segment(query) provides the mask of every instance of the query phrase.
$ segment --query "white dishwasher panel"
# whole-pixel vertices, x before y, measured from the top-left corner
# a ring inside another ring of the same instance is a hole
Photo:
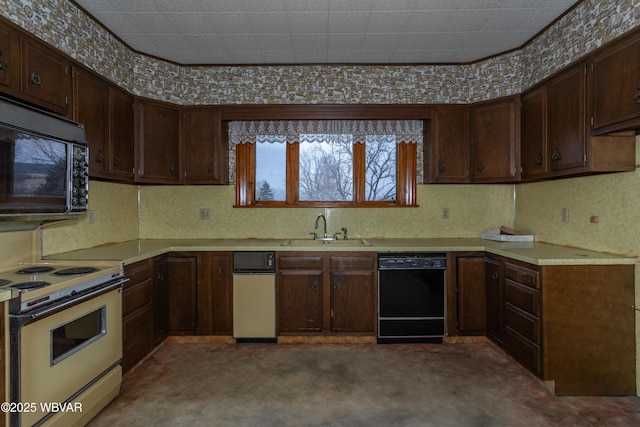
[[[276,309],[275,286],[275,274],[233,274],[233,338],[276,338]]]

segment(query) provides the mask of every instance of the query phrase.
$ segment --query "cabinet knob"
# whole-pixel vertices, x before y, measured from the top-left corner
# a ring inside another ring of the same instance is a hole
[[[478,162],[477,169],[480,173],[481,172],[484,170],[484,166],[482,162],[480,162],[479,164]]]
[[[101,164],[104,163],[105,155],[100,151],[99,150],[96,156],[96,162]]]
[[[171,164],[169,169],[171,174],[176,172],[176,167],[175,163],[173,164]]]
[[[39,75],[39,70],[36,69],[36,70],[32,72],[29,78],[29,82],[36,85],[41,85],[42,83],[42,81]]]
[[[113,159],[113,163],[115,167],[116,167],[120,166],[121,162],[118,155],[115,155]]]
[[[499,274],[498,272],[494,272],[492,275],[492,280],[497,280],[499,278]]]
[[[541,165],[543,161],[542,154],[540,151],[537,156],[536,161],[535,160],[536,165]]]
[[[334,289],[339,290],[341,288],[341,284],[340,281],[337,281],[334,286]]]
[[[209,163],[208,167],[208,171],[209,173],[213,173],[213,167],[212,163]]]
[[[313,282],[312,286],[310,287],[314,290],[318,290],[319,289],[319,285],[318,282]]]
[[[557,161],[561,159],[561,154],[560,156],[559,148],[556,148],[554,152],[551,157],[552,162],[553,161]]]
[[[217,269],[217,275],[223,275],[223,270],[222,266],[218,266]]]
[[[636,104],[640,104],[640,86],[638,86],[637,91],[635,97],[635,102]]]
[[[438,171],[441,173],[443,173],[445,171],[445,167],[444,163],[440,163],[438,167]]]
[[[3,55],[1,49],[0,52],[0,71],[5,71],[9,69],[8,64]]]
[[[157,275],[157,279],[162,281],[163,279],[164,281],[164,277],[161,272],[158,272]]]

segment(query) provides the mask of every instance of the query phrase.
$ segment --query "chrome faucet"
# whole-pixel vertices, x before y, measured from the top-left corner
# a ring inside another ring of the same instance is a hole
[[[316,219],[315,223],[315,227],[316,231],[318,229],[319,221],[322,218],[324,225],[324,229],[323,238],[326,239],[327,237],[327,226],[326,217],[323,215],[325,214],[320,214]],[[314,238],[317,237],[316,233],[314,233]]]

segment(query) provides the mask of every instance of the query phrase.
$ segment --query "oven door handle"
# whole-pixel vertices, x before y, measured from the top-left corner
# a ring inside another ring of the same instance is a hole
[[[52,305],[44,307],[33,312],[28,312],[21,314],[10,314],[10,326],[12,331],[16,331],[25,325],[51,315],[88,300],[122,287],[130,279],[126,278],[119,278],[108,282],[98,288],[69,298],[59,303],[52,303]]]

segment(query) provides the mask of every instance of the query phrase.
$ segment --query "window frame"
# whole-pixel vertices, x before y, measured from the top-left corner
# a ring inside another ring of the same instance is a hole
[[[233,207],[267,207],[271,208],[292,207],[418,207],[416,198],[418,150],[416,142],[396,142],[396,201],[365,201],[366,175],[365,167],[366,157],[366,146],[364,142],[354,141],[353,146],[353,174],[354,196],[352,201],[299,201],[299,142],[286,143],[286,197],[284,201],[255,201],[255,143],[242,142],[236,145],[236,203]]]

